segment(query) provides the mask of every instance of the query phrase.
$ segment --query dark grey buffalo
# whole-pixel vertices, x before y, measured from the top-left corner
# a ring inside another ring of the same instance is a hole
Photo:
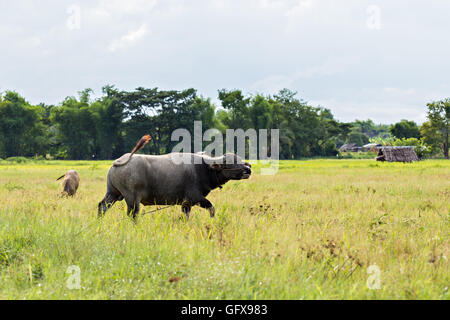
[[[251,174],[251,165],[245,162],[238,156],[234,154],[227,154],[222,157],[213,158],[205,154],[193,154],[189,153],[181,154],[175,153],[158,156],[131,154],[127,154],[116,160],[107,175],[107,191],[105,196],[98,206],[99,218],[117,201],[125,200],[127,204],[127,214],[135,219],[140,209],[140,204],[147,205],[181,205],[183,211],[188,219],[192,205],[198,205],[208,210],[212,218],[216,210],[206,196],[213,190],[220,187],[230,180],[248,179]],[[179,161],[179,157],[183,157],[184,162]]]

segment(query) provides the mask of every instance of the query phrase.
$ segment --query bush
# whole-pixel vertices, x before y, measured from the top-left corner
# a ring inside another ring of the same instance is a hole
[[[40,155],[35,155],[32,159],[35,161],[39,161],[46,160],[46,158],[44,156]]]
[[[393,146],[413,146],[416,153],[420,160],[421,159],[425,157],[429,157],[431,155],[432,151],[431,147],[425,144],[421,139],[413,138],[406,138],[408,139],[402,138],[404,139],[397,139],[393,142]]]
[[[336,144],[333,140],[329,140],[327,141],[326,141],[323,147],[324,156],[338,156],[339,152],[337,148]]]
[[[68,159],[68,152],[65,150],[60,150],[55,154],[54,158],[58,160],[64,160]]]
[[[30,162],[30,160],[24,157],[20,157],[21,156],[17,157],[10,157],[6,159],[6,161],[16,163],[25,163]]]
[[[374,159],[377,155],[377,153],[375,152],[343,152],[336,156],[340,159]]]
[[[384,137],[386,138],[380,137],[369,138],[371,144],[372,143],[379,144],[385,146],[392,146],[396,139],[397,138],[389,137]]]

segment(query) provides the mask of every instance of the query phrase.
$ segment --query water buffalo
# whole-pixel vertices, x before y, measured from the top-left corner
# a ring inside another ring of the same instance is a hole
[[[70,170],[56,180],[57,181],[63,178],[64,178],[62,182],[63,191],[61,193],[62,196],[66,195],[69,196],[74,196],[76,193],[79,186],[79,182],[80,182],[79,176],[77,172],[73,170]]]
[[[187,153],[183,154],[175,153],[157,156],[145,155],[137,155],[133,153],[124,155],[115,161],[113,165],[109,170],[107,177],[107,189],[105,197],[98,205],[98,214],[101,218],[109,208],[117,201],[125,200],[127,204],[127,214],[136,219],[140,209],[140,204],[147,205],[180,205],[188,220],[192,205],[197,205],[208,210],[212,218],[215,214],[215,209],[206,196],[213,190],[232,180],[248,179],[251,174],[251,164],[244,162],[236,154],[227,154],[221,157],[214,158],[204,154],[195,154]],[[182,156],[185,160],[181,163],[174,161],[174,157]]]

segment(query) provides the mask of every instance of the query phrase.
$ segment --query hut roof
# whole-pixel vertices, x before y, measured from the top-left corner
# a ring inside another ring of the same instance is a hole
[[[350,150],[354,150],[358,148],[358,146],[357,145],[353,143],[348,143],[350,144],[345,144],[340,147],[339,149],[342,153],[343,152]]]
[[[414,150],[414,147],[410,146],[402,146],[400,147],[381,147],[379,150],[378,155],[376,159],[377,161],[400,162],[411,162],[419,160],[417,155]]]
[[[383,146],[381,144],[371,143],[367,144],[362,147],[366,148],[379,147]]]

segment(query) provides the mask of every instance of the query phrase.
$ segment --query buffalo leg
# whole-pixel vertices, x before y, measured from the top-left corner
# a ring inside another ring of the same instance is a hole
[[[186,220],[189,220],[191,208],[191,204],[187,202],[184,202],[182,205],[182,210],[186,217]]]
[[[140,208],[140,201],[136,201],[130,202],[127,201],[127,215],[131,217],[136,221],[137,215],[139,214]]]
[[[210,214],[210,217],[213,218],[215,217],[215,209],[211,202],[205,198],[201,201],[199,203],[200,207],[201,207],[208,210]]]
[[[98,216],[99,218],[103,217],[103,216],[109,208],[113,206],[115,202],[119,200],[119,196],[118,198],[114,193],[106,193],[105,197],[104,198],[98,205]]]

